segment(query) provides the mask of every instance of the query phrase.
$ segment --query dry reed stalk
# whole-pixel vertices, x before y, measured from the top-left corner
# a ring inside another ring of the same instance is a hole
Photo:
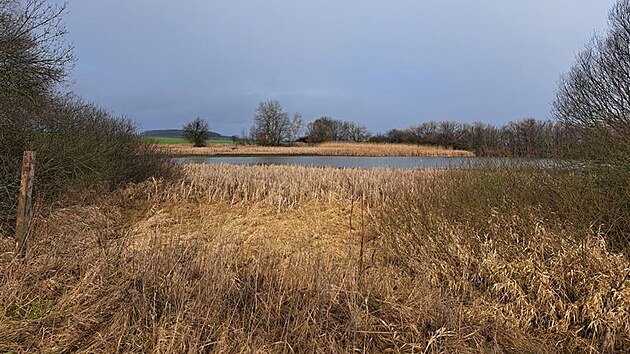
[[[443,172],[438,170],[391,170],[379,169],[371,170],[320,168],[309,168],[297,166],[263,166],[207,165],[187,165],[185,169],[189,178],[187,184],[183,184],[181,188],[194,188],[198,196],[205,195],[210,199],[228,200],[233,203],[244,202],[264,202],[270,206],[293,207],[303,201],[314,200],[325,203],[339,202],[348,203],[354,198],[363,195],[370,206],[383,202],[383,191],[393,185],[397,188],[411,190],[434,179]]]
[[[411,157],[416,156],[439,157],[471,157],[475,155],[468,151],[448,149],[440,147],[419,145],[397,144],[355,143],[324,143],[316,145],[277,147],[250,145],[218,144],[200,148],[195,148],[181,144],[167,145],[159,145],[164,151],[172,155],[201,155],[205,156],[222,155],[301,155],[324,156],[353,156],[376,157],[393,157],[398,156]]]

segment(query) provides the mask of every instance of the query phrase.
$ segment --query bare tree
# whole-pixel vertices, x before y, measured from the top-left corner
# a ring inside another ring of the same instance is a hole
[[[469,144],[462,148],[472,151],[481,156],[494,155],[498,155],[502,153],[501,136],[500,130],[496,127],[492,125],[480,122],[475,122],[470,127],[469,139]]]
[[[558,120],[566,125],[569,134],[575,134],[584,159],[589,165],[589,174],[594,177],[593,184],[596,188],[591,194],[598,204],[605,205],[606,212],[595,216],[591,223],[606,231],[608,244],[614,249],[629,251],[630,247],[630,151],[630,0],[619,0],[610,12],[608,17],[609,29],[604,36],[595,36],[581,53],[577,56],[575,65],[571,69],[560,81],[557,97],[554,103],[554,113]]]
[[[511,122],[502,128],[502,138],[504,145],[508,150],[512,156],[535,157],[541,157],[548,156],[553,144],[552,129],[552,122],[540,121],[533,118],[526,118],[515,122]]]
[[[22,153],[27,147],[32,149],[34,137],[43,136],[32,132],[41,127],[44,119],[52,120],[49,106],[56,98],[54,94],[56,85],[62,83],[74,60],[72,49],[65,40],[66,31],[62,21],[66,6],[49,5],[43,0],[0,0],[0,234],[3,223],[11,217],[17,190],[16,179],[19,175],[19,166]],[[41,153],[38,157],[40,168],[43,160]]]
[[[308,125],[307,140],[312,143],[319,143],[329,141],[340,141],[363,142],[368,140],[371,135],[365,126],[349,121],[345,121],[325,116],[317,119]]]
[[[289,137],[289,141],[293,142],[300,138],[300,136],[303,130],[303,123],[302,116],[299,112],[295,112],[293,116],[293,119],[291,120]]]
[[[339,121],[327,116],[324,116],[319,118],[308,124],[307,129],[307,141],[310,143],[320,143],[328,141],[333,141],[338,140],[340,128],[340,121]]]
[[[66,5],[52,5],[43,0],[0,0],[0,106],[9,107],[21,106],[36,101],[43,96],[48,96],[57,84],[61,83],[74,62],[73,48],[65,41],[66,29],[63,23],[63,16],[66,10]]]
[[[292,142],[301,130],[302,121],[299,113],[295,114],[292,121],[277,100],[268,100],[270,101],[260,102],[254,117],[254,123],[251,131],[251,135],[258,144],[263,145],[279,146],[284,143]]]
[[[185,124],[183,128],[183,135],[185,139],[192,143],[193,143],[194,147],[202,147],[206,146],[206,141],[208,140],[210,133],[208,123],[203,118],[198,117],[195,119]]]
[[[425,122],[417,126],[411,128],[412,134],[414,137],[416,143],[434,145],[438,144],[438,138],[439,124],[433,121]]]
[[[440,132],[438,141],[438,145],[445,147],[453,147],[458,139],[461,131],[461,127],[459,123],[452,121],[441,121],[439,124],[439,130]]]
[[[620,0],[609,13],[609,29],[605,36],[595,36],[581,53],[577,56],[575,64],[570,71],[561,78],[557,95],[554,105],[554,116],[577,133],[578,138],[585,147],[586,157],[591,160],[619,167],[630,166],[630,0]]]
[[[363,125],[353,122],[345,121],[342,128],[343,132],[344,140],[354,142],[364,142],[368,140],[371,136],[371,134],[367,128]]]

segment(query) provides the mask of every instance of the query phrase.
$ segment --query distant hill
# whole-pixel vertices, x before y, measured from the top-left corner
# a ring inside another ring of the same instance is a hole
[[[142,136],[150,137],[173,138],[179,138],[183,137],[183,131],[180,129],[165,129],[163,130],[151,130],[145,131],[140,134]],[[230,139],[232,137],[224,136],[216,132],[210,131],[210,139]]]

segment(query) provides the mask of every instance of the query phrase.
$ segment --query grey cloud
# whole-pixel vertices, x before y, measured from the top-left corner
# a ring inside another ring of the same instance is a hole
[[[377,131],[408,125],[431,119],[480,120],[499,124],[526,116],[547,117],[558,76],[569,68],[576,53],[596,29],[605,29],[606,12],[615,1],[534,0],[530,1],[481,0],[417,1],[408,0],[378,1],[235,0],[229,1],[71,0],[67,23],[79,58],[74,77],[76,91],[117,113],[126,114],[140,123],[143,129],[178,127],[195,116],[207,118],[214,129],[226,134],[235,134],[249,126],[257,101],[278,98],[288,111],[301,111],[307,120],[325,114],[358,121]]]

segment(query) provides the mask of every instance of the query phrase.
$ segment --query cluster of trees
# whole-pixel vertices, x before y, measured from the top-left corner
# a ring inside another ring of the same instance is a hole
[[[310,143],[319,143],[331,141],[366,142],[371,136],[371,134],[365,126],[350,121],[346,121],[323,116],[308,124],[305,140]]]
[[[63,84],[75,61],[73,49],[65,39],[66,31],[63,23],[64,5],[49,4],[46,0],[0,0],[0,235],[10,231],[14,221],[15,206],[19,187],[22,155],[25,150],[35,150],[37,154],[37,170],[35,184],[36,198],[52,201],[77,189],[101,187],[109,188],[132,181],[138,181],[167,171],[166,157],[149,144],[137,139],[135,125],[128,119],[113,116],[105,110],[74,95],[62,92]]]
[[[371,135],[365,126],[349,121],[345,121],[328,117],[321,117],[310,123],[306,127],[306,135],[302,135],[304,126],[301,114],[296,112],[291,119],[288,114],[284,111],[280,103],[276,100],[270,100],[268,101],[260,102],[254,116],[254,122],[250,132],[250,138],[259,145],[272,146],[276,146],[292,143],[298,141],[313,143],[320,143],[330,141],[340,141],[363,142],[368,140]]]
[[[302,114],[295,112],[291,118],[283,109],[280,103],[276,100],[270,100],[268,101],[260,102],[255,113],[253,125],[250,131],[250,139],[259,145],[272,146],[277,146],[300,141],[311,143],[320,143],[330,141],[340,141],[363,142],[367,140],[372,136],[365,126],[349,121],[345,121],[328,117],[321,117],[310,123],[306,127],[305,135],[302,135],[304,128]]]
[[[578,142],[575,138],[575,134],[563,124],[557,122],[536,120],[532,118],[529,118],[509,123],[501,127],[479,122],[472,123],[464,123],[449,121],[427,122],[404,129],[392,129],[384,134],[371,137],[370,142],[386,142],[442,146],[450,148],[472,151],[479,156],[512,156],[535,157],[546,157],[566,152],[575,152],[578,147]]]
[[[365,142],[380,142],[430,145],[472,151],[479,156],[508,156],[541,157],[558,156],[556,154],[577,153],[580,148],[578,137],[569,126],[560,122],[544,121],[529,118],[507,124],[501,127],[479,122],[473,123],[464,123],[449,121],[431,121],[404,129],[392,129],[383,134],[372,136],[368,129],[363,125],[326,116],[318,118],[307,124],[305,134],[300,136],[302,129],[302,117],[296,112],[291,120],[278,101],[273,100],[260,103],[255,114],[254,124],[251,130],[251,139],[258,144],[276,146],[301,141],[309,143],[320,143],[332,141]]]

